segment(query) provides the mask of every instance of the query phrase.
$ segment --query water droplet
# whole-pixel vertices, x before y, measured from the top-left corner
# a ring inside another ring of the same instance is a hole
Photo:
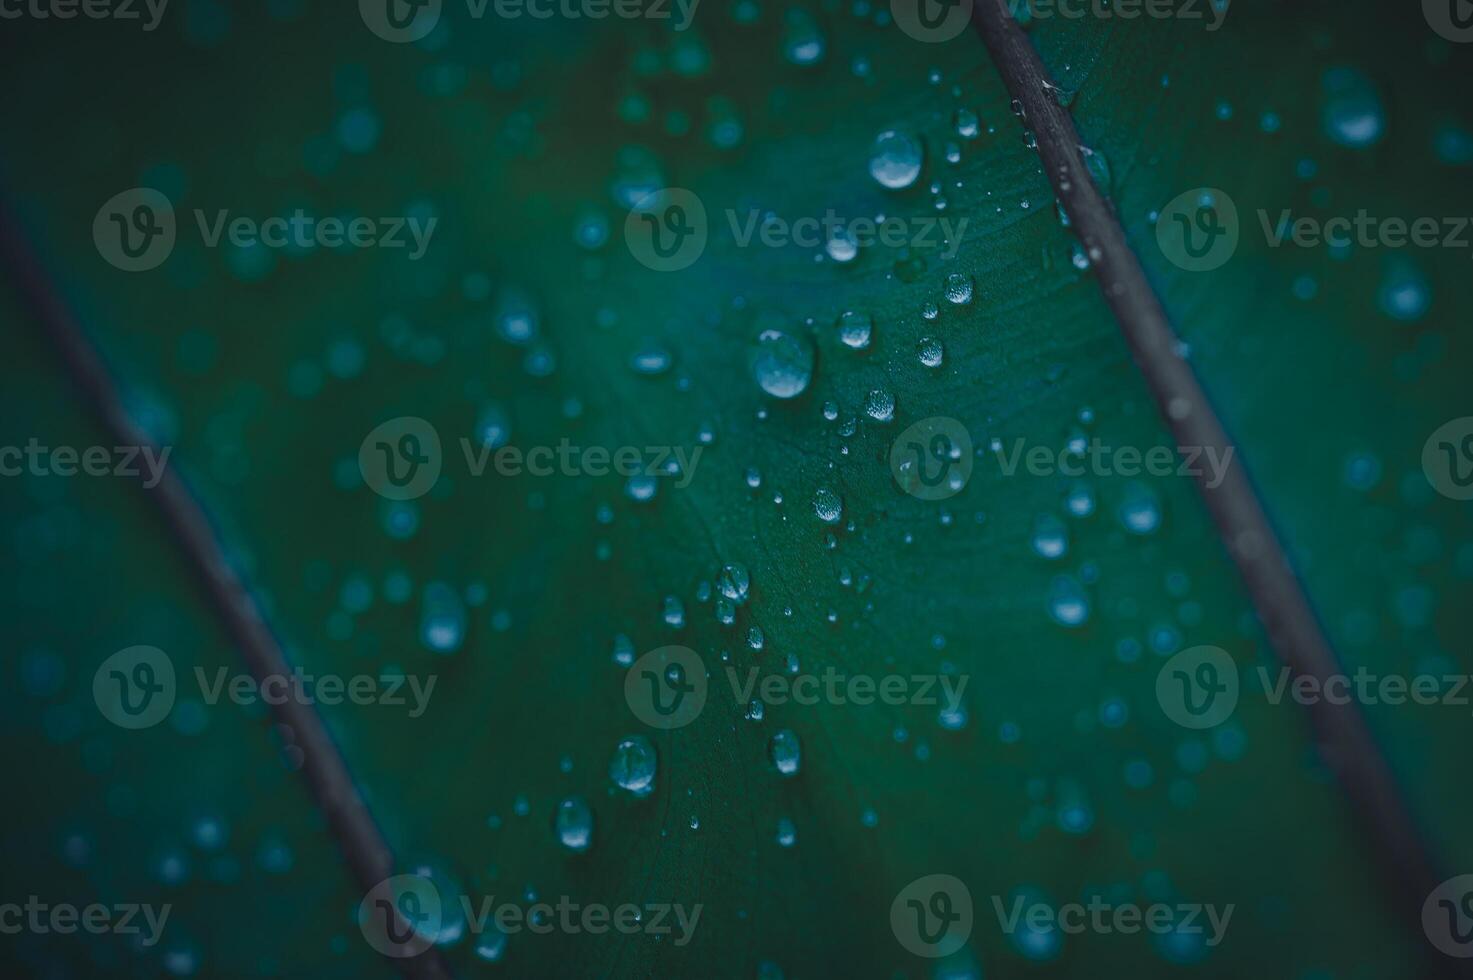
[[[977,114],[969,109],[959,107],[954,114],[953,120],[957,134],[968,139],[976,138],[979,131],[979,124]]]
[[[509,440],[511,432],[511,422],[504,407],[496,402],[483,407],[477,418],[476,427],[477,436],[484,447],[494,450],[506,445]]]
[[[1431,299],[1430,286],[1418,267],[1407,260],[1398,258],[1389,262],[1378,290],[1378,304],[1383,313],[1399,321],[1410,322],[1421,319],[1430,307]]]
[[[1125,485],[1123,498],[1117,510],[1117,515],[1122,526],[1129,532],[1139,535],[1149,535],[1157,530],[1161,522],[1161,512],[1159,500],[1154,490],[1139,481],[1131,481]]]
[[[638,797],[648,796],[654,789],[657,766],[657,756],[655,748],[646,736],[632,736],[623,739],[618,743],[609,767],[609,778],[619,787]]]
[[[873,325],[872,317],[867,314],[847,310],[840,317],[837,324],[839,336],[843,344],[852,349],[859,350],[867,349],[870,345]]]
[[[1322,77],[1322,87],[1325,98],[1321,112],[1321,119],[1326,135],[1337,144],[1355,149],[1371,146],[1382,138],[1386,125],[1385,111],[1375,86],[1367,76],[1352,68],[1341,67],[1329,69]]]
[[[558,805],[554,820],[554,827],[560,843],[569,850],[580,852],[587,850],[591,843],[593,824],[593,815],[587,804],[581,797],[571,796],[562,800]]]
[[[1095,501],[1093,489],[1088,483],[1078,482],[1070,486],[1066,493],[1064,502],[1067,512],[1072,516],[1079,518],[1087,517],[1092,514],[1095,508]]]
[[[776,398],[791,399],[803,393],[811,381],[814,364],[814,351],[807,341],[775,329],[766,329],[759,334],[749,353],[749,359],[753,377],[764,392]]]
[[[657,375],[668,371],[672,365],[673,359],[669,351],[663,347],[653,342],[648,342],[631,356],[631,365],[635,372],[644,375]]]
[[[1081,583],[1075,578],[1068,576],[1057,576],[1052,580],[1048,604],[1049,615],[1057,622],[1067,627],[1075,627],[1084,624],[1090,616],[1090,606],[1088,598]]]
[[[761,651],[765,644],[765,638],[761,629],[755,625],[749,628],[747,636],[747,643],[750,648],[755,651]]]
[[[845,227],[837,227],[827,239],[825,248],[827,253],[832,260],[842,264],[850,262],[858,256],[859,245],[852,233]]]
[[[784,55],[787,61],[796,66],[805,67],[817,64],[824,57],[826,50],[826,41],[817,24],[807,12],[799,8],[789,8],[784,15],[786,23],[782,43]]]
[[[1068,550],[1068,533],[1064,524],[1056,517],[1051,514],[1041,514],[1036,517],[1033,528],[1032,547],[1038,555],[1049,560],[1055,560],[1064,556]]]
[[[770,739],[768,745],[768,757],[779,773],[784,776],[793,776],[799,772],[801,765],[801,748],[798,736],[790,729],[784,728],[775,733]]]
[[[750,581],[749,573],[744,565],[737,563],[728,563],[723,566],[716,582],[717,589],[725,597],[738,605],[744,603],[748,597]]]
[[[892,130],[886,130],[878,135],[871,149],[869,161],[869,172],[878,183],[887,188],[897,190],[908,188],[915,183],[921,172],[923,157],[922,147],[918,140],[908,135]]]
[[[685,613],[683,604],[677,596],[669,595],[663,601],[662,618],[666,625],[678,629],[685,625]]]
[[[922,338],[918,341],[916,349],[917,357],[921,364],[929,368],[938,368],[942,365],[944,358],[944,349],[941,341],[936,338],[928,336]]]
[[[625,487],[625,494],[631,500],[642,503],[652,500],[656,495],[658,483],[655,476],[643,474],[636,474],[627,479]]]
[[[815,493],[813,499],[814,512],[823,523],[833,525],[840,521],[842,514],[842,500],[840,496],[828,488],[819,488]]]
[[[529,343],[538,333],[540,316],[537,306],[529,296],[517,289],[507,289],[498,298],[496,317],[497,331],[503,339],[511,343],[521,345]]]
[[[944,295],[948,302],[957,305],[965,305],[972,301],[974,289],[972,277],[963,273],[954,273],[947,276],[944,288]]]
[[[796,838],[796,830],[792,821],[788,818],[784,817],[779,819],[777,823],[777,830],[776,839],[780,846],[785,847],[790,847],[794,845]]]
[[[434,582],[427,584],[423,592],[420,631],[421,642],[429,649],[435,652],[445,654],[453,653],[459,649],[465,637],[467,617],[466,609],[457,591],[445,582]]]
[[[895,399],[892,393],[884,389],[875,389],[868,392],[863,403],[863,408],[866,414],[873,419],[880,422],[888,422],[893,419],[895,406]]]
[[[627,635],[621,633],[614,636],[613,649],[613,658],[616,664],[626,668],[632,665],[634,658],[634,643]]]
[[[943,729],[950,731],[959,731],[965,727],[969,717],[966,707],[961,704],[952,705],[948,704],[942,707],[938,714],[938,722]]]

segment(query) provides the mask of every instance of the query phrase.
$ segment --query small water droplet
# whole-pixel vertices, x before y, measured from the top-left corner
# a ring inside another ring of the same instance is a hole
[[[770,739],[768,745],[768,757],[779,773],[784,776],[794,776],[799,772],[801,765],[801,746],[798,736],[790,729],[784,728],[775,733]]]
[[[952,273],[945,279],[944,294],[947,301],[955,305],[965,305],[972,301],[974,290],[974,285],[971,276],[963,273]]]
[[[929,368],[938,368],[942,365],[944,358],[944,349],[941,341],[936,338],[928,336],[922,338],[918,341],[916,349],[917,357],[921,364]]]
[[[828,488],[819,488],[815,493],[813,499],[814,512],[821,521],[826,524],[836,524],[840,521],[842,514],[842,500],[840,496]]]
[[[571,851],[580,852],[587,850],[591,844],[593,827],[593,815],[587,804],[581,797],[571,796],[562,800],[558,805],[554,821],[555,830],[560,844]]]

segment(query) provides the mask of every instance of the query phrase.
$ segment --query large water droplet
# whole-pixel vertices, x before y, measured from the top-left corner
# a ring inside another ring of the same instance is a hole
[[[729,600],[739,605],[746,601],[749,591],[750,579],[748,571],[744,565],[737,563],[728,563],[723,566],[716,582],[718,591]]]
[[[840,317],[838,323],[838,331],[841,341],[847,346],[856,350],[863,350],[870,346],[873,323],[870,315],[853,311],[846,311]]]
[[[609,767],[610,779],[619,787],[638,797],[648,796],[654,789],[657,766],[657,757],[655,748],[646,736],[632,736],[623,739],[618,743]]]
[[[776,398],[787,399],[796,397],[805,391],[812,377],[814,362],[813,347],[805,340],[775,329],[766,329],[759,334],[748,355],[753,377],[764,392]]]
[[[871,149],[869,161],[869,172],[878,183],[887,188],[894,190],[907,188],[914,184],[920,175],[923,159],[923,151],[920,142],[912,136],[892,130],[886,130],[878,135]]]
[[[884,389],[875,389],[868,392],[864,401],[863,407],[866,414],[873,419],[880,422],[888,422],[893,419],[895,406],[895,399],[892,393]]]

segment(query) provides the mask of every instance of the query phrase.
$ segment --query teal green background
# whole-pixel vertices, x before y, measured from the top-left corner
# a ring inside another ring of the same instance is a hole
[[[1128,536],[1114,517],[1127,481],[1097,479],[1097,515],[1072,525],[1069,555],[1047,563],[1029,545],[1037,514],[1060,514],[1064,480],[1002,474],[988,455],[962,495],[936,504],[902,495],[886,463],[894,434],[928,415],[961,419],[975,438],[1060,445],[1092,408],[1091,433],[1114,445],[1171,445],[1090,272],[1075,269],[1047,181],[977,37],[928,46],[905,38],[875,4],[701,4],[689,33],[646,22],[473,21],[456,8],[426,43],[392,46],[368,33],[353,8],[173,1],[158,32],[110,22],[1,22],[0,175],[36,246],[143,418],[204,502],[294,660],[310,671],[437,674],[427,714],[348,706],[322,712],[392,847],[475,895],[704,904],[694,940],[514,934],[499,963],[481,962],[466,939],[445,950],[460,976],[1053,976],[1382,978],[1427,976],[1427,941],[1405,926],[1341,795],[1310,751],[1304,712],[1247,695],[1225,729],[1198,736],[1168,722],[1153,697],[1160,656],[1201,643],[1227,648],[1244,669],[1276,663],[1192,484],[1177,477],[1148,480],[1165,517],[1154,536]],[[1029,33],[1063,87],[1082,138],[1109,160],[1111,200],[1262,494],[1344,663],[1384,673],[1469,672],[1470,507],[1434,494],[1419,466],[1431,430],[1469,412],[1469,249],[1271,249],[1253,213],[1469,216],[1469,49],[1438,39],[1412,4],[1236,3],[1217,33],[1189,21],[1036,20]],[[173,903],[162,947],[138,952],[116,937],[5,935],[0,955],[21,976],[153,976],[189,964],[202,976],[389,976],[354,924],[358,894],[262,712],[222,704],[139,733],[110,727],[91,703],[91,674],[116,649],[151,643],[185,672],[239,663],[142,490],[124,479],[0,479],[8,650],[0,705],[12,775],[4,829],[4,899]],[[935,214],[931,181],[970,229],[954,259],[869,248],[850,266],[815,261],[811,251],[742,249],[715,232],[701,260],[678,274],[646,270],[625,249],[616,184],[645,179],[692,189],[716,212]],[[1069,935],[1051,962],[1031,962],[997,926],[990,899],[1025,888],[1065,901],[1234,903],[1227,940],[1189,964],[1143,935]],[[1470,707],[1369,706],[1366,713],[1448,875],[1473,869],[1467,822]],[[690,445],[713,432],[691,485],[638,504],[615,477],[467,477],[454,446],[491,402],[510,414],[513,445]],[[698,650],[713,675],[713,700],[691,727],[657,735],[658,790],[644,801],[612,794],[607,763],[620,737],[636,732],[612,649],[622,633],[638,653],[673,642]],[[810,670],[968,674],[967,725],[950,732],[924,707],[779,706],[754,723],[716,681],[724,664],[779,673],[790,654]],[[204,247],[184,216],[192,210],[438,217],[425,258],[378,250],[260,257]],[[7,280],[0,444],[106,442]],[[429,496],[396,511],[356,479],[357,447],[370,428],[401,414],[430,419],[447,445],[446,473]],[[1189,275],[1160,256],[1148,214],[1195,185],[1227,189],[1244,220],[1238,255],[1219,271]],[[128,275],[101,261],[90,232],[102,201],[138,184],[163,189],[181,215],[180,244],[159,270]],[[936,872],[967,881],[978,915],[964,953],[934,964],[907,954],[889,931],[890,900],[911,879]],[[788,404],[765,398],[745,369],[751,336],[771,323],[811,338],[819,355],[809,391]],[[1387,133],[1374,147],[1347,150],[1325,135],[1326,71],[1355,67],[1378,91]],[[928,161],[916,188],[884,192],[865,170],[874,134],[896,126],[922,136]],[[447,657],[420,643],[420,596],[432,581],[473,596],[463,645]],[[749,567],[753,594],[728,629],[697,596],[725,561]],[[1093,576],[1089,623],[1066,631],[1046,614],[1057,574]],[[594,846],[570,856],[550,829],[556,802],[573,793],[594,808]],[[529,348],[501,339],[498,305],[519,294],[536,304],[540,331]],[[1387,316],[1377,290],[1411,275],[1431,300],[1415,322]],[[782,781],[765,760],[767,737],[783,726],[803,740],[802,774]],[[927,323],[919,313],[953,271],[974,277],[976,299]],[[826,39],[818,65],[795,67],[783,46],[801,9]],[[850,308],[873,314],[876,340],[864,354],[841,346],[831,324]],[[846,523],[831,531],[809,505],[821,485],[843,495]],[[371,150],[355,153],[343,120],[361,109],[379,125]],[[880,425],[859,409],[866,391],[894,391],[897,419]],[[590,211],[608,219],[608,244],[582,249],[573,231]],[[651,343],[671,352],[672,370],[643,376],[629,358]],[[206,815],[229,827],[220,849],[198,847],[191,830]],[[945,366],[928,371],[913,354],[924,334],[945,342]],[[1380,478],[1360,487],[1346,475],[1351,459],[1373,459]],[[954,135],[956,108],[979,113],[979,139]],[[1059,816],[1077,805],[1091,816],[1086,833],[1066,832]],[[660,617],[672,594],[687,610],[678,631]],[[1141,790],[1124,781],[1133,760],[1154,774]],[[1112,698],[1129,710],[1119,728],[1100,722]],[[395,512],[417,518],[410,537],[388,533]],[[775,843],[779,817],[797,826],[792,849]],[[724,146],[712,128],[735,118],[741,138]],[[358,582],[372,589],[366,609],[344,601]],[[395,574],[413,583],[404,602],[385,588]],[[528,370],[529,353],[555,359],[546,376]]]

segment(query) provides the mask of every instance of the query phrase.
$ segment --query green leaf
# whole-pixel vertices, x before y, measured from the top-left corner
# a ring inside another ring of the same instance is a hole
[[[456,973],[531,976],[1176,976],[1187,962],[1202,976],[1413,976],[1427,945],[1411,909],[1374,874],[1373,846],[1311,745],[1304,708],[1258,691],[1278,662],[1190,478],[1088,474],[1089,516],[1068,513],[1076,480],[1005,459],[1080,439],[1145,451],[1174,446],[1069,227],[996,69],[973,32],[933,45],[902,34],[883,6],[701,5],[689,32],[655,21],[475,20],[454,7],[424,43],[385,44],[348,11],[230,11],[194,2],[141,39],[109,23],[24,23],[4,73],[19,97],[3,125],[7,179],[55,276],[148,426],[199,495],[294,663],[311,674],[435,677],[425,712],[387,704],[318,706],[402,870],[433,867],[443,902],[701,906],[693,933],[461,935],[442,949]],[[1233,5],[1221,20],[1033,16],[1028,33],[1059,84],[1120,221],[1228,429],[1345,666],[1379,675],[1468,672],[1466,593],[1473,563],[1468,507],[1434,493],[1420,467],[1427,436],[1467,410],[1467,248],[1273,247],[1258,215],[1469,216],[1465,48],[1440,40],[1413,8]],[[2,695],[21,793],[7,824],[7,877],[49,901],[174,903],[162,943],[136,953],[116,937],[27,935],[13,962],[153,975],[194,958],[200,975],[387,975],[354,920],[361,898],[261,708],[204,704],[193,672],[243,671],[146,497],[123,480],[26,477],[4,481],[19,683]],[[1364,709],[1448,875],[1468,868],[1465,708],[1375,703]],[[96,445],[101,437],[13,296],[2,444]],[[292,215],[437,218],[427,249],[211,249],[194,217]],[[1018,894],[1061,902],[1232,906],[1226,933],[1005,932],[1001,919]],[[677,449],[693,462],[649,498],[617,474],[471,471],[487,422],[513,447]],[[109,726],[91,701],[93,671],[113,652],[141,643],[167,651],[181,679],[170,721],[141,733]],[[98,205],[129,186],[156,186],[174,201],[179,240],[158,270],[128,275],[102,261],[90,235]],[[759,677],[927,678],[966,683],[957,714],[934,704],[766,703],[759,721],[738,692],[753,668]],[[1165,657],[1202,644],[1229,651],[1245,688],[1232,719],[1205,733],[1175,725],[1155,694]],[[1196,187],[1222,188],[1237,204],[1240,244],[1222,268],[1188,273],[1161,254],[1151,214]],[[358,451],[372,429],[404,415],[427,420],[441,440],[441,474],[427,496],[394,503],[362,483]],[[938,873],[966,883],[975,919],[966,947],[934,962],[913,955],[891,927],[892,902],[914,880]],[[627,660],[672,644],[696,651],[709,688],[698,718],[672,731],[645,725],[626,698]],[[625,240],[630,204],[662,186],[689,189],[708,215],[705,250],[678,272],[648,268]],[[904,492],[890,462],[902,432],[936,416],[959,421],[976,450],[966,487],[940,501]],[[835,261],[822,245],[741,244],[748,222],[825,218],[896,218],[927,239]],[[796,398],[776,399],[753,378],[758,336],[775,329],[814,354],[810,381]],[[888,130],[925,147],[920,179],[895,191],[871,177],[872,144]],[[616,746],[644,735],[658,756],[653,792],[637,798],[610,781]],[[569,796],[593,814],[587,850],[560,845],[554,819]],[[728,563],[750,573],[749,595],[723,624],[717,582]],[[1336,143],[1334,125],[1363,110],[1385,130],[1371,146]],[[788,728],[802,747],[796,774],[776,770],[768,740]],[[840,338],[846,312],[873,326],[863,350]],[[218,847],[195,837],[204,816],[229,828]],[[968,303],[947,299],[951,276],[972,284]],[[944,349],[939,367],[917,355],[927,337]]]

